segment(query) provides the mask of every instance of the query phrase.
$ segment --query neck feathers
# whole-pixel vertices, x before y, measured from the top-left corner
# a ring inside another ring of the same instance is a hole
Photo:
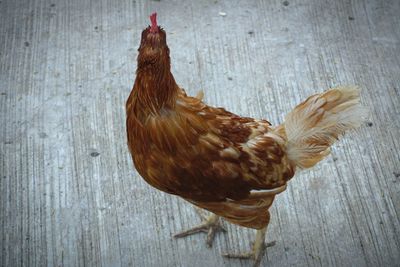
[[[155,114],[159,114],[160,110],[164,108],[173,108],[174,106],[176,95],[178,87],[170,70],[169,62],[164,62],[164,64],[157,62],[157,63],[139,67],[137,71],[137,75],[133,90],[137,102],[142,110],[147,110],[151,113]]]

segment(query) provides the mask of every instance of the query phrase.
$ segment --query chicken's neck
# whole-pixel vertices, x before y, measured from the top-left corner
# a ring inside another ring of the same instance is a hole
[[[178,87],[168,65],[166,66],[162,66],[157,64],[138,69],[134,87],[136,98],[136,104],[154,114],[158,114],[162,108],[173,108],[174,106],[176,96],[178,89]]]

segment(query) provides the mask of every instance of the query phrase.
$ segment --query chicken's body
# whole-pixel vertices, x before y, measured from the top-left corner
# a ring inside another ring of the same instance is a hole
[[[197,98],[189,97],[180,89],[176,85],[173,97],[174,107],[165,107],[156,114],[146,114],[142,117],[129,118],[127,122],[128,140],[136,168],[143,178],[150,184],[159,189],[172,194],[178,195],[199,206],[231,220],[240,225],[259,229],[265,226],[268,222],[266,217],[267,209],[272,202],[271,195],[266,193],[268,203],[263,202],[264,193],[251,193],[251,190],[274,189],[282,187],[293,176],[295,166],[289,163],[285,148],[285,137],[283,132],[279,133],[266,121],[240,117],[222,109],[209,107]],[[134,89],[131,96],[134,100],[127,100],[133,105],[128,107],[128,114],[135,116],[130,110],[137,105],[136,101],[140,101],[135,94],[141,89]]]
[[[275,195],[285,190],[287,181],[294,176],[296,168],[307,168],[313,166],[329,153],[329,148],[336,139],[347,130],[359,126],[363,112],[358,103],[358,91],[353,88],[340,88],[310,97],[287,116],[286,123],[277,127],[272,127],[268,121],[241,117],[223,109],[207,106],[201,99],[188,96],[176,83],[170,71],[169,49],[166,44],[165,32],[153,25],[142,32],[142,40],[139,50],[137,75],[134,87],[126,103],[128,144],[137,171],[151,185],[162,191],[179,196],[200,207],[208,210],[236,224],[256,229],[265,229],[270,219],[268,210],[274,199]]]

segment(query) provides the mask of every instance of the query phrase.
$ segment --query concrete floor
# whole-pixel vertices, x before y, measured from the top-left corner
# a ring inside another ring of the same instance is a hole
[[[174,75],[178,83],[191,95],[203,88],[207,104],[224,107],[238,114],[267,119],[274,124],[282,122],[284,115],[303,99],[312,94],[336,85],[355,84],[362,88],[362,102],[371,110],[370,120],[358,132],[347,135],[333,148],[332,155],[311,170],[298,173],[285,192],[278,196],[271,210],[272,216],[267,238],[278,243],[267,250],[263,266],[399,266],[400,258],[400,113],[400,1],[291,0],[285,1],[207,1],[73,0],[69,1],[33,0],[0,0],[0,265],[5,266],[250,266],[250,261],[223,259],[219,253],[227,251],[246,251],[255,234],[253,230],[227,225],[230,232],[218,235],[212,249],[206,248],[203,234],[177,240],[170,237],[174,233],[200,221],[191,206],[182,200],[150,188],[134,170],[126,144],[124,104],[135,78],[136,58],[141,30],[149,24],[148,15],[155,10],[159,12],[159,22],[167,31]]]

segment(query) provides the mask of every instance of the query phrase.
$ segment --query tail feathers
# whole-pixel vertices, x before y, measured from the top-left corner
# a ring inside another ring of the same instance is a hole
[[[360,97],[359,99],[360,90],[354,86],[346,86],[332,89],[320,94],[313,95],[297,106],[286,117],[284,125],[288,141],[287,150],[288,156],[291,161],[301,168],[310,168],[320,161],[329,154],[331,145],[342,135],[347,131],[359,127],[367,116],[367,110],[360,105]]]

